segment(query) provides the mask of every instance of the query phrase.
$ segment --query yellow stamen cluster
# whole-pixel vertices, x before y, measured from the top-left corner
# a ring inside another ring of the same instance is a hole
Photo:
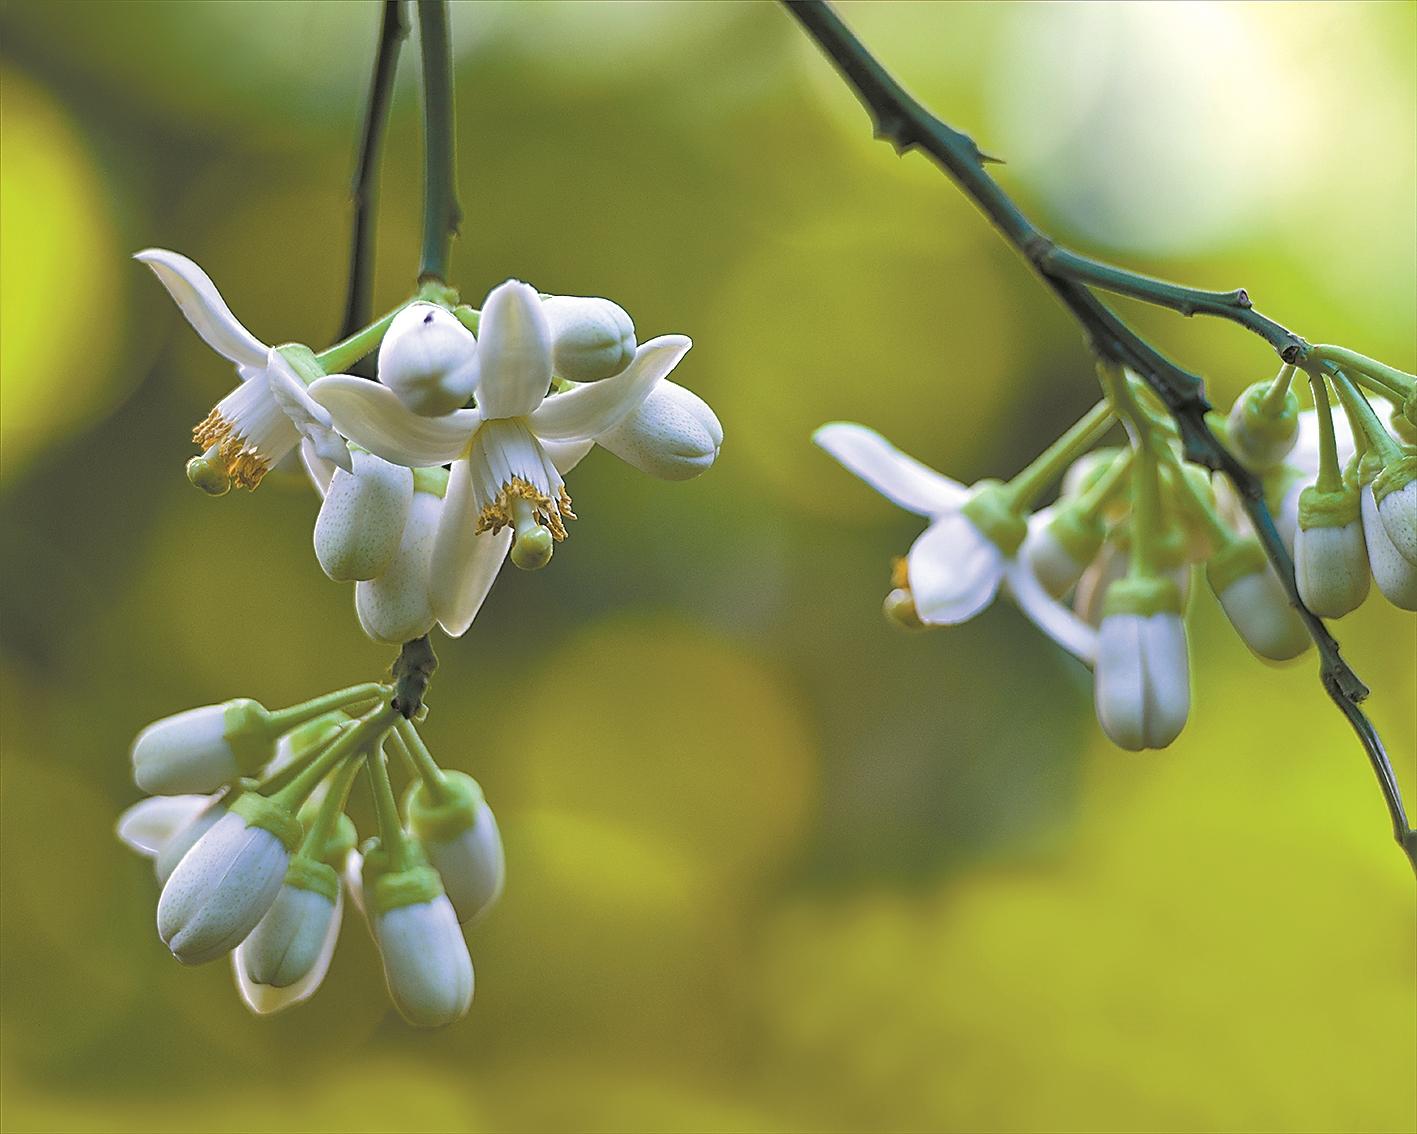
[[[496,500],[482,508],[475,531],[495,533],[514,524],[510,502],[515,499],[525,500],[531,505],[535,519],[546,526],[557,542],[563,541],[567,535],[563,520],[577,518],[571,508],[571,501],[562,486],[555,502],[524,479],[516,477],[502,488]]]
[[[215,446],[217,461],[235,486],[254,491],[270,467],[270,462],[252,447],[246,439],[235,433],[233,425],[215,408],[193,430],[193,441],[205,450]]]

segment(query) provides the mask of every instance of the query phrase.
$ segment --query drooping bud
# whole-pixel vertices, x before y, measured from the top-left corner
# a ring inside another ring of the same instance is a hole
[[[328,968],[338,931],[340,908],[340,881],[333,867],[296,854],[290,861],[285,879],[269,909],[235,952],[234,961],[238,986],[249,1007],[259,1014],[269,1014],[313,996]]]
[[[387,986],[396,1008],[409,1024],[419,1027],[440,1027],[454,1022],[467,1013],[473,997],[474,975],[470,956],[455,912],[434,869],[425,865],[383,874],[365,889],[375,939],[383,961]]]
[[[408,516],[398,548],[385,571],[376,578],[356,583],[356,610],[361,626],[372,639],[391,644],[401,644],[426,634],[435,621],[429,597],[430,565],[442,504],[441,498],[433,493],[416,490],[413,494]]]
[[[353,472],[336,469],[318,515],[314,531],[314,545],[318,561],[328,577],[337,581],[371,580],[386,571],[399,548],[408,519],[414,493],[414,475],[411,469],[390,463],[366,451],[352,452]]]
[[[1410,563],[1417,565],[1417,449],[1387,464],[1373,483],[1372,488],[1379,516],[1393,547]]]
[[[418,838],[431,865],[436,869],[460,922],[471,922],[491,908],[501,894],[505,878],[505,859],[497,822],[476,781],[460,771],[443,772],[442,799],[435,799],[424,783],[414,783],[407,798],[407,813],[412,831]]]
[[[1302,491],[1299,503],[1299,523],[1294,548],[1295,577],[1301,598],[1312,612],[1322,618],[1340,618],[1359,607],[1368,594],[1371,579],[1360,513],[1359,492],[1354,486],[1346,486],[1334,492],[1323,492],[1311,485]]]
[[[1403,610],[1417,611],[1417,565],[1405,558],[1393,543],[1379,513],[1372,486],[1368,484],[1361,488],[1360,506],[1366,549],[1373,578],[1379,590],[1389,602]]]
[[[296,816],[265,797],[250,791],[237,799],[228,810],[192,847],[176,866],[162,891],[157,910],[158,935],[183,964],[202,964],[232,950],[254,929],[274,901],[284,879],[290,856],[302,834]]]
[[[635,410],[610,429],[596,437],[597,443],[638,469],[661,479],[676,481],[690,479],[707,470],[715,461],[723,441],[722,426],[711,408],[693,392],[668,380],[660,380]]]
[[[597,297],[550,296],[542,301],[542,307],[551,328],[555,374],[563,378],[578,382],[593,381],[613,376],[626,369],[635,357],[637,346],[633,324],[628,314],[612,301]]]
[[[169,795],[210,792],[245,775],[253,774],[274,756],[276,738],[272,735],[268,711],[254,700],[238,699],[226,703],[188,710],[150,724],[135,739],[131,754],[136,784],[150,794]]]
[[[1256,540],[1247,538],[1229,544],[1214,555],[1207,564],[1207,577],[1228,618],[1246,645],[1261,659],[1286,662],[1304,653],[1312,643],[1302,621]]]
[[[378,377],[380,382],[391,389],[412,412],[425,416],[440,416],[462,407],[472,395],[475,384],[475,371],[470,364],[475,353],[476,341],[473,335],[452,313],[436,304],[412,303],[396,315],[382,341],[378,354]]]
[[[1029,569],[1053,598],[1060,598],[1078,584],[1089,564],[1098,557],[1105,537],[1105,530],[1100,520],[1063,501],[1054,508],[1041,510],[1030,517],[1028,534],[1022,546],[1022,556]]]
[[[1117,746],[1134,751],[1168,746],[1180,734],[1188,717],[1190,696],[1187,643],[1179,588],[1169,579],[1125,578],[1114,583],[1108,590],[1099,636],[1095,676],[1095,702],[1098,721],[1108,736]]]
[[[1263,471],[1278,466],[1296,445],[1299,428],[1299,401],[1292,389],[1286,391],[1283,400],[1274,406],[1269,399],[1272,382],[1262,381],[1249,387],[1236,399],[1227,419],[1228,437],[1232,450],[1245,466],[1255,471]]]

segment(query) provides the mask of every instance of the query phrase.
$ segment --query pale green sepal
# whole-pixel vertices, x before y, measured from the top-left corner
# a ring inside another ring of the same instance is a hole
[[[962,506],[961,511],[978,530],[1007,556],[1013,556],[1027,535],[1027,522],[1017,511],[1002,482],[995,480],[979,481],[971,498]]]
[[[1380,503],[1388,494],[1402,489],[1417,478],[1417,452],[1407,452],[1400,458],[1385,465],[1372,483],[1375,501]]]
[[[285,358],[298,378],[307,386],[319,378],[324,377],[325,373],[314,352],[307,346],[297,343],[288,343],[275,348]]]
[[[1239,579],[1265,570],[1268,561],[1258,542],[1253,539],[1240,539],[1230,543],[1218,550],[1206,564],[1206,573],[1212,590],[1219,596]]]
[[[448,468],[436,467],[421,467],[413,470],[414,491],[429,494],[441,498],[445,496],[450,474]]]
[[[1181,614],[1184,607],[1181,591],[1175,581],[1167,577],[1126,577],[1115,582],[1107,590],[1103,605],[1103,617],[1120,614],[1131,614],[1148,617],[1158,614]]]
[[[1320,527],[1343,527],[1358,520],[1360,513],[1360,493],[1348,486],[1333,492],[1325,492],[1311,484],[1301,492],[1299,500],[1299,526],[1305,530]]]
[[[256,792],[244,792],[232,805],[230,810],[244,819],[248,826],[260,827],[274,834],[289,851],[294,852],[303,837],[303,829],[297,817],[285,808]]]
[[[274,757],[276,737],[272,733],[269,710],[254,700],[242,698],[227,702],[224,706],[224,737],[231,749],[241,774],[254,774]]]
[[[436,279],[430,278],[421,281],[418,291],[417,298],[428,302],[434,303],[455,311],[460,299],[459,291]]]
[[[338,895],[340,882],[338,874],[330,865],[296,854],[291,857],[284,881],[285,885],[319,894],[325,897],[333,903]]]
[[[335,821],[335,826],[327,841],[320,859],[337,869],[342,869],[348,852],[354,849],[358,842],[357,830],[351,818],[342,812]],[[307,835],[314,827],[324,800],[317,794],[308,799],[301,807],[297,815]]]
[[[461,304],[453,308],[453,313],[462,325],[475,334],[478,332],[480,324],[480,312],[466,304]]]
[[[366,889],[366,895],[377,916],[398,908],[433,901],[445,893],[439,874],[432,867],[421,865],[402,871],[384,873],[375,879],[371,893]]]
[[[473,826],[484,797],[479,785],[471,776],[457,771],[446,771],[444,775],[443,789],[447,797],[442,800],[432,800],[425,784],[415,782],[404,799],[410,826],[419,839],[430,842],[444,842],[452,840]]]

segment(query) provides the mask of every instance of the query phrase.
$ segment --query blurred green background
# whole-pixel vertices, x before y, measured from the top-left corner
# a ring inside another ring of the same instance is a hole
[[[408,1031],[389,1008],[372,947],[351,917],[327,984],[308,1006],[258,1022],[239,1004],[225,963],[184,972],[156,939],[152,873],[112,837],[115,815],[134,799],[126,747],[151,718],[241,694],[278,706],[379,674],[391,657],[358,632],[349,589],[323,577],[309,546],[316,498],[297,480],[209,500],[184,481],[189,429],[233,381],[130,252],[155,243],[198,259],[259,338],[327,344],[341,312],[352,150],[380,16],[376,3],[147,3],[8,0],[0,11],[3,69],[3,888],[3,1124],[9,1130],[1411,1130],[1417,1122],[1413,889],[1362,754],[1318,687],[1312,656],[1279,671],[1252,661],[1202,588],[1193,606],[1195,712],[1176,746],[1139,757],[1112,750],[1093,723],[1088,678],[1004,604],[958,630],[904,637],[879,617],[890,565],[919,527],[807,444],[816,423],[856,418],[962,480],[1011,473],[1096,397],[1088,359],[1074,327],[963,198],[922,158],[897,159],[791,21],[771,3],[455,3],[462,232],[452,280],[472,302],[505,277],[621,301],[644,336],[684,331],[697,345],[676,375],[718,409],[728,440],[713,473],[688,484],[655,483],[600,452],[572,477],[578,522],[545,573],[506,571],[469,635],[444,644],[425,734],[437,756],[478,776],[504,825],[510,881],[501,909],[470,933],[479,991],[469,1019],[437,1035]],[[1417,362],[1417,5],[1124,5],[843,4],[845,17],[917,94],[1007,162],[997,176],[1057,236],[1148,271],[1209,287],[1247,286],[1262,308],[1315,341],[1338,341],[1409,369]],[[1375,594],[1339,631],[1410,795],[1417,796],[1417,628]],[[377,302],[396,303],[416,271],[420,183],[415,41],[406,47],[384,171]],[[1136,322],[1208,378],[1221,405],[1276,363],[1239,329],[1142,309]]]

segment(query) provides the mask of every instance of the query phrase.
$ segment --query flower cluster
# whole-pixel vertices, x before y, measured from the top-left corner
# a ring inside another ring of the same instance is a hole
[[[1098,721],[1113,743],[1130,750],[1166,747],[1181,733],[1190,711],[1189,651],[1184,621],[1195,567],[1204,564],[1207,582],[1241,639],[1261,659],[1279,663],[1300,656],[1312,642],[1228,483],[1185,461],[1172,424],[1135,376],[1103,368],[1108,397],[1014,479],[964,486],[917,462],[862,425],[833,422],[816,431],[815,442],[890,500],[931,521],[896,568],[884,609],[891,620],[906,627],[952,625],[971,619],[1003,589],[1042,630],[1092,668]],[[1294,555],[1298,592],[1313,613],[1336,618],[1358,607],[1372,577],[1394,606],[1417,610],[1417,406],[1410,377],[1372,363],[1366,370],[1342,351],[1359,380],[1336,368],[1312,372],[1315,409],[1302,414],[1291,386],[1293,368],[1244,392],[1219,430],[1239,459],[1260,477],[1281,536]],[[1361,387],[1398,403],[1387,431]],[[1094,448],[1117,417],[1127,426],[1127,446]],[[1062,483],[1056,502],[1036,509],[1038,499],[1055,480]],[[1331,385],[1346,412],[1335,420],[1326,391]]]
[[[687,336],[667,334],[639,344],[629,314],[606,298],[543,296],[525,283],[510,280],[491,290],[480,311],[458,304],[446,289],[435,289],[318,356],[300,344],[262,345],[235,317],[200,266],[175,253],[150,248],[137,256],[155,272],[200,336],[236,367],[241,381],[193,431],[203,453],[188,463],[189,480],[212,494],[257,486],[268,471],[297,450],[323,501],[315,527],[315,549],[321,566],[332,579],[355,582],[357,615],[368,636],[394,645],[423,636],[436,624],[455,637],[468,630],[506,558],[526,570],[546,566],[574,514],[564,478],[597,444],[650,475],[674,481],[694,477],[714,463],[722,442],[722,427],[706,402],[666,378],[692,346]],[[377,351],[378,381],[335,372]]]
[[[276,713],[246,699],[195,709],[152,723],[134,741],[132,757],[136,783],[151,795],[123,813],[117,831],[125,844],[152,858],[161,890],[156,912],[159,935],[179,962],[199,965],[230,954],[237,988],[253,1013],[273,1013],[312,997],[329,968],[341,925],[346,893],[360,911],[381,957],[388,990],[397,1010],[414,1026],[437,1027],[465,1015],[473,995],[473,968],[461,927],[479,917],[497,900],[503,886],[504,857],[496,820],[471,776],[438,768],[415,728],[390,707],[391,688],[373,684],[352,687]],[[344,808],[360,769],[368,769],[379,833],[362,844]],[[401,815],[389,778],[386,749],[393,749],[411,771]]]

